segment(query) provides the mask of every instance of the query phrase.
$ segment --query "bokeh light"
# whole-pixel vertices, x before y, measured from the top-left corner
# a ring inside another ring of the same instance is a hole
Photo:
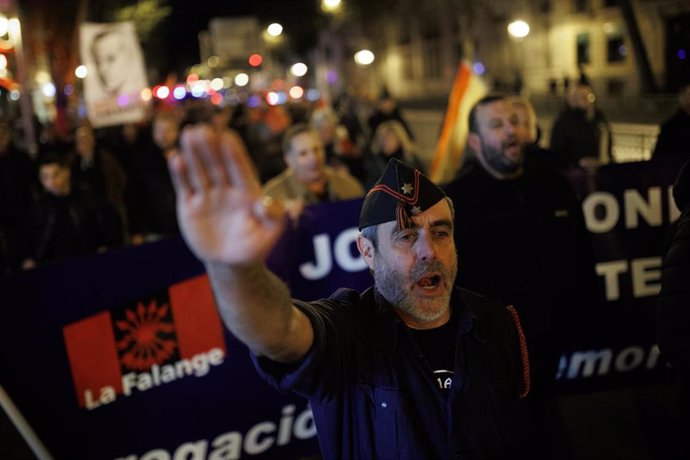
[[[186,83],[191,86],[192,85],[199,80],[199,76],[197,75],[198,74],[192,73],[188,75],[186,79]]]
[[[248,62],[252,67],[256,67],[260,66],[263,61],[263,59],[261,55],[257,54],[252,54],[249,58]]]
[[[205,95],[206,91],[205,85],[203,81],[197,81],[192,85],[191,89],[191,93],[193,97],[199,98]]]
[[[155,91],[155,96],[159,99],[165,99],[169,97],[170,93],[170,89],[166,86],[162,85],[163,86],[158,86]]]
[[[88,74],[88,70],[86,66],[84,65],[79,65],[75,70],[75,75],[76,77],[81,79],[85,78]]]
[[[235,77],[234,81],[236,85],[241,87],[246,86],[249,82],[249,76],[245,73],[240,73],[235,76]]]
[[[266,94],[266,102],[270,105],[274,105],[278,104],[279,97],[277,92],[271,91]]]
[[[177,100],[182,100],[186,96],[187,92],[184,86],[185,85],[178,85],[174,88],[173,93],[173,97]]]
[[[219,93],[215,93],[211,98],[211,100],[212,104],[216,105],[220,105],[223,101],[223,95]]]
[[[140,96],[142,101],[147,102],[151,100],[152,98],[152,90],[148,88],[146,88],[141,91]]]
[[[219,91],[224,88],[222,87],[224,86],[222,78],[215,78],[211,81],[210,86],[214,91]]]
[[[298,63],[293,64],[290,69],[290,71],[293,75],[297,77],[301,77],[305,75],[308,71],[308,66],[302,62],[298,62]]]
[[[281,24],[277,23],[273,23],[268,26],[266,30],[269,35],[273,37],[277,37],[281,34],[283,30],[283,26]]]
[[[289,95],[294,99],[298,99],[303,97],[304,93],[304,89],[302,87],[298,86],[293,86],[289,91]]]
[[[368,65],[374,62],[375,56],[373,52],[367,49],[363,49],[354,54],[354,58],[355,62],[360,65]]]
[[[509,24],[507,28],[508,32],[512,37],[519,38],[523,38],[527,36],[530,31],[530,27],[525,21],[521,20],[515,20]]]
[[[55,85],[51,82],[48,82],[43,84],[41,88],[43,95],[49,98],[50,98],[54,97],[56,93],[56,89]]]
[[[341,0],[322,0],[321,5],[322,10],[326,12],[332,13],[336,12],[340,9],[342,2]]]
[[[261,104],[261,100],[260,96],[256,95],[253,95],[248,98],[247,103],[248,107],[253,108],[259,107]]]
[[[473,63],[472,68],[474,73],[480,76],[484,74],[486,70],[484,65],[481,61],[477,61]]]

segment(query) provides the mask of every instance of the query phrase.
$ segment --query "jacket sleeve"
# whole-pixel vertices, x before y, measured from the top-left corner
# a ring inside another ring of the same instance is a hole
[[[686,208],[674,227],[668,248],[665,255],[662,269],[661,290],[657,303],[657,335],[660,349],[666,360],[686,379],[690,379],[690,208]]]

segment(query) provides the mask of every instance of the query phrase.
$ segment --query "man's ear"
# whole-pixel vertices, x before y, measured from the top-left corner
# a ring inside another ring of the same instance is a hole
[[[373,260],[375,249],[372,242],[366,238],[360,233],[357,239],[357,245],[358,249],[369,269],[373,269]]]
[[[481,146],[480,137],[477,133],[471,132],[468,136],[468,141],[467,139],[468,144],[476,154],[481,152]]]

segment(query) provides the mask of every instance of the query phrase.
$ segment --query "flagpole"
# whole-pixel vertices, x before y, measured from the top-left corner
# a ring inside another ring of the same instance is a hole
[[[53,458],[21,413],[0,384],[0,406],[8,416],[11,421],[39,460],[53,460]]]

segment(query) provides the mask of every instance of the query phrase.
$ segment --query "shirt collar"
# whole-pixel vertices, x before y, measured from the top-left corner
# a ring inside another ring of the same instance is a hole
[[[475,324],[477,317],[473,308],[465,299],[462,293],[458,287],[454,285],[450,303],[452,310],[452,314],[457,316],[458,320],[457,322],[458,332],[461,336],[465,335],[474,329]],[[406,326],[393,307],[383,296],[376,287],[373,287],[375,303],[382,318],[391,324],[392,340],[397,344],[398,330]]]

